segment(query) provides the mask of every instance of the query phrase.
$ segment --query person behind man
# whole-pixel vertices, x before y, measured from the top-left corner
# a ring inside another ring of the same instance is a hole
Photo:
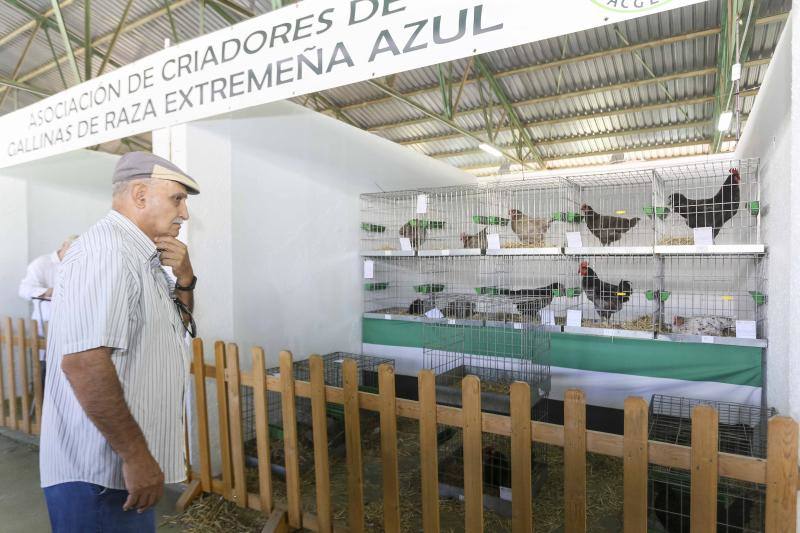
[[[27,268],[26,275],[21,282],[18,290],[19,296],[33,303],[32,319],[38,322],[38,332],[40,336],[44,334],[44,323],[49,321],[52,295],[55,278],[58,267],[71,244],[78,238],[74,234],[65,240],[57,251],[43,255],[33,260]],[[41,363],[41,378],[44,385],[46,371],[45,356],[45,350],[40,350],[39,356]]]
[[[189,375],[190,355],[185,336],[193,307],[193,291],[196,281],[186,246],[176,239],[183,222],[188,220],[187,195],[200,193],[197,182],[167,160],[140,151],[125,154],[118,162],[114,173],[112,210],[76,240],[64,258],[56,278],[47,343],[47,360],[50,368],[45,389],[40,448],[41,481],[53,530],[57,533],[110,532],[155,532],[154,506],[162,495],[164,483],[176,483],[185,480],[183,449],[183,398]],[[176,279],[174,287],[163,267],[170,266]]]

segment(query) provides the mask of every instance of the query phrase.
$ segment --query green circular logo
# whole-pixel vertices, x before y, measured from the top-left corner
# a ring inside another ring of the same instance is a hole
[[[621,13],[632,13],[645,12],[662,6],[671,2],[673,0],[589,0],[599,7],[606,10]]]

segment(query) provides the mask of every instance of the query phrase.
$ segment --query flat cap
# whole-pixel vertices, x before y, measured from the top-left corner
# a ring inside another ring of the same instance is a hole
[[[117,163],[112,179],[112,184],[132,180],[153,178],[173,181],[183,184],[187,189],[188,194],[199,194],[199,184],[179,168],[168,160],[147,152],[136,151],[124,154]]]

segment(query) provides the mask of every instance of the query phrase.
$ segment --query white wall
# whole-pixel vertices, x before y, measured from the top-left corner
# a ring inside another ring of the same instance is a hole
[[[190,199],[189,250],[199,279],[196,317],[204,339],[235,340],[243,351],[243,366],[250,367],[249,347],[256,344],[265,348],[269,364],[276,364],[279,350],[290,349],[297,358],[337,350],[359,351],[361,343],[360,318],[362,303],[359,250],[360,193],[395,189],[469,182],[473,178],[458,170],[330,118],[287,102],[280,102],[219,119],[203,121],[172,129],[167,148],[161,144],[155,150],[169,154],[201,183],[202,194]]]
[[[23,277],[28,263],[38,256],[57,250],[66,236],[83,232],[110,209],[110,179],[118,156],[85,150],[70,153],[6,169],[0,175],[0,225],[4,242],[0,252],[0,312],[22,317],[28,314],[30,305],[17,296],[18,284]]]
[[[800,281],[795,285],[792,280],[800,271],[796,263],[794,243],[800,230],[794,220],[800,213],[797,203],[800,193],[792,182],[795,178],[792,171],[792,127],[797,127],[797,121],[793,124],[787,109],[790,102],[793,108],[800,106],[800,99],[796,94],[792,102],[792,49],[792,22],[784,30],[737,149],[737,157],[760,157],[760,181],[762,189],[762,239],[767,244],[769,253],[767,294],[769,299],[766,330],[769,346],[767,350],[767,402],[784,414],[791,413],[790,392],[798,377],[792,371],[792,348],[800,341],[792,311],[798,307],[792,296],[798,292],[792,287],[800,287]]]

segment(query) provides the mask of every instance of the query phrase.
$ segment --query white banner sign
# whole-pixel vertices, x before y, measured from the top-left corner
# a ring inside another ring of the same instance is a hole
[[[0,168],[157,129],[348,84],[610,24],[648,14],[698,3],[706,0],[392,0],[307,0],[180,44],[83,83],[0,118]]]

